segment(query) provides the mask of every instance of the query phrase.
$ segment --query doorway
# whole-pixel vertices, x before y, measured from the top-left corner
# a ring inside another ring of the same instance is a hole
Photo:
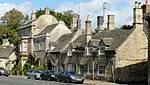
[[[50,60],[48,60],[48,70],[54,70],[52,68],[52,64]]]

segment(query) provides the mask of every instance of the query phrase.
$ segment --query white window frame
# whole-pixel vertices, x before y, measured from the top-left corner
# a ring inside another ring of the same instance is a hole
[[[22,42],[20,45],[20,50],[21,52],[24,51],[22,52],[26,51],[24,52],[28,51],[28,43],[26,42]]]
[[[41,43],[38,43],[38,50],[42,50],[42,46]]]
[[[92,48],[87,46],[87,56],[88,56],[92,55],[93,54],[89,52],[92,51]]]
[[[68,70],[75,70],[73,68],[73,64],[68,64]]]
[[[100,76],[105,76],[105,69],[106,68],[104,64],[98,64],[98,71],[97,75]],[[100,65],[101,66],[104,67],[104,69],[100,69]],[[100,73],[100,70],[103,71],[104,71],[104,73]]]
[[[87,74],[92,74],[93,72],[93,68],[92,64],[88,64],[87,67]],[[90,72],[90,70],[91,70],[91,71]]]
[[[68,49],[67,56],[72,56],[72,49]]]

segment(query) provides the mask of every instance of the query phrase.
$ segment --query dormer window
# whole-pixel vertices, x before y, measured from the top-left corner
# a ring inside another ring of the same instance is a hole
[[[104,55],[105,53],[105,46],[100,46],[99,49],[99,53],[100,55]]]
[[[67,52],[67,56],[72,56],[72,54],[73,48],[71,44],[70,45]]]
[[[91,42],[90,40],[87,47],[87,55],[92,55],[93,47],[92,43]]]

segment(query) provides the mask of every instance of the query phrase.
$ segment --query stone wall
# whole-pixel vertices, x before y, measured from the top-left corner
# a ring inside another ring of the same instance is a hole
[[[127,66],[134,65],[147,61],[148,55],[148,49],[143,49],[148,47],[148,41],[144,32],[143,31],[143,25],[139,24],[136,24],[134,28],[136,28],[131,30],[134,30],[129,36],[123,44],[122,42],[122,45],[117,49],[116,53],[115,57],[116,55],[116,70],[120,68],[129,67]],[[123,82],[130,82],[135,81],[133,82],[145,81],[145,78],[140,77],[142,76],[136,75],[137,76],[133,75],[129,75],[130,72],[129,72],[128,68],[124,68],[126,69],[120,70],[119,71],[115,73],[116,79],[117,80]],[[142,69],[140,68],[135,66],[134,68],[137,70],[143,71],[139,69]],[[140,79],[139,80],[135,80],[134,76],[135,77]],[[145,75],[144,73],[143,75]],[[130,76],[130,80],[129,78]]]

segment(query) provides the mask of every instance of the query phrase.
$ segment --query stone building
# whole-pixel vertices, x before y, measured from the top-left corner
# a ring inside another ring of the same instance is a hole
[[[51,37],[49,33],[51,32],[49,31],[56,31],[52,29],[55,28],[58,30],[60,28],[57,26],[63,26],[62,28],[66,28],[66,31],[63,33],[70,33],[70,31],[64,26],[63,25],[63,23],[59,22],[58,21],[54,16],[50,15],[50,13],[48,12],[50,12],[49,8],[45,8],[45,14],[40,16],[41,17],[36,18],[36,14],[34,13],[31,14],[31,20],[30,20],[23,25],[18,29],[21,43],[20,44],[20,55],[22,63],[22,64],[26,64],[25,63],[27,60],[29,56],[29,54],[33,55],[36,59],[36,53],[33,52],[38,50],[36,49],[38,48],[38,49],[47,50],[47,43],[45,42],[42,44],[41,44],[42,42],[38,44],[38,47],[37,46],[38,41],[36,40],[37,38],[41,39],[45,39],[46,38]],[[58,39],[57,38],[61,36],[61,30],[57,33],[60,35],[53,37],[54,41]],[[40,45],[45,45],[45,47],[40,48],[41,47]],[[47,33],[44,31],[48,31],[48,33]],[[43,36],[44,38],[39,38]],[[44,57],[44,55],[41,56]],[[47,36],[45,37],[44,36]],[[34,44],[35,43],[37,44]]]
[[[16,53],[16,49],[13,45],[9,44],[8,39],[5,38],[7,37],[3,38],[3,43],[4,44],[0,45],[0,67],[2,67],[9,71],[12,70],[12,69],[16,63],[17,57]]]
[[[148,47],[147,25],[143,18],[143,10],[150,6],[142,7],[140,2],[135,2],[135,5],[133,13],[134,17],[133,24],[132,28],[124,27],[119,29],[115,29],[115,21],[114,23],[115,15],[108,15],[108,25],[107,30],[103,30],[103,17],[98,17],[97,28],[96,33],[93,33],[91,26],[91,22],[89,14],[85,23],[85,31],[80,29],[80,23],[74,21],[74,27],[72,32],[67,28],[63,22],[57,21],[55,17],[51,16],[46,10],[45,14],[36,19],[33,15],[33,19],[20,28],[19,30],[21,37],[22,42],[20,46],[21,52],[20,50],[20,55],[22,59],[26,59],[28,53],[31,53],[35,58],[41,60],[40,64],[44,64],[48,66],[48,69],[59,70],[65,69],[68,70],[73,70],[79,73],[83,73],[86,78],[95,79],[104,79],[110,81],[115,80],[119,82],[143,82],[147,80],[147,67],[148,51],[147,47]]]
[[[87,18],[85,32],[77,38],[72,42],[68,43],[68,48],[63,51],[63,56],[67,57],[63,60],[62,58],[62,62],[66,61],[64,62],[66,63],[60,63],[65,65],[64,69],[75,70],[76,72],[85,74],[85,77],[93,79],[105,79],[109,81],[111,81],[115,80],[119,82],[143,82],[147,80],[147,64],[148,54],[147,56],[148,51],[147,49],[143,49],[148,47],[148,43],[146,25],[144,21],[143,23],[143,14],[140,2],[135,2],[134,15],[133,26],[131,29],[127,28],[113,29],[115,28],[114,15],[108,15],[108,30],[104,30],[96,33],[94,35],[91,29],[91,23],[89,15]]]

